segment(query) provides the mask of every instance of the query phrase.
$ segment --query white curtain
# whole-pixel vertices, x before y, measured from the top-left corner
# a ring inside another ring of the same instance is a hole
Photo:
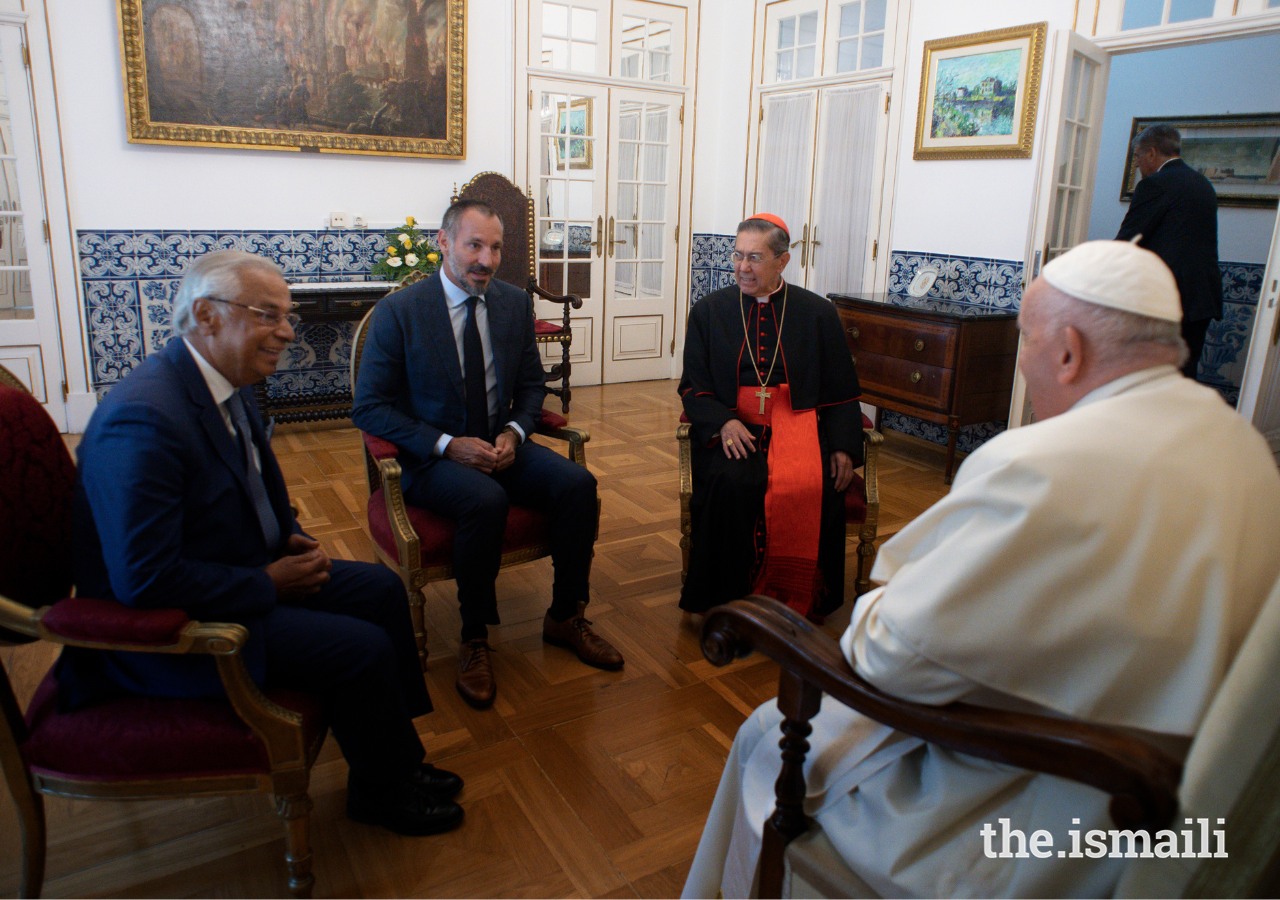
[[[871,208],[875,191],[877,130],[883,104],[881,86],[872,86],[828,89],[824,96],[824,126],[818,176],[814,187],[815,207],[813,220],[820,245],[814,249],[809,289],[825,296],[828,292],[855,292],[863,290],[868,258],[868,236],[879,210]]]
[[[808,217],[809,189],[812,169],[816,91],[768,95],[763,99],[764,109],[763,133],[758,165],[759,174],[755,208],[747,210],[747,216],[756,213],[772,213],[781,217],[789,226],[793,243],[800,240]],[[803,284],[803,274],[799,267],[800,253],[797,246],[790,263],[784,272],[784,277],[793,283]]]

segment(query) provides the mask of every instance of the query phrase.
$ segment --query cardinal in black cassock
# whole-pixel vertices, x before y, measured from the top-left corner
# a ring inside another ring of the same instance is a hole
[[[853,466],[861,465],[863,431],[856,373],[837,312],[826,298],[780,281],[789,253],[763,258],[768,251],[734,255],[739,285],[713,292],[695,303],[689,317],[679,392],[690,423],[693,485],[691,554],[680,607],[695,614],[756,591],[775,597],[812,617],[828,615],[843,603],[845,551],[844,499],[835,489],[831,456],[841,450]],[[745,424],[755,444],[754,452],[730,456],[722,444],[721,430],[735,418]],[[758,216],[739,225],[738,247],[744,248],[744,236],[761,231],[760,218],[787,231],[777,218]],[[785,548],[785,542],[807,529],[813,532],[805,552]],[[811,482],[795,494],[795,470],[806,470]],[[747,292],[762,281],[756,297]],[[770,280],[770,263],[778,274]],[[747,240],[748,249],[762,246]]]

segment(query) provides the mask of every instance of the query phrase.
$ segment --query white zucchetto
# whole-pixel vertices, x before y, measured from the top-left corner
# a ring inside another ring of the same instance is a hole
[[[1180,297],[1173,274],[1164,262],[1154,253],[1128,241],[1098,240],[1080,244],[1045,265],[1041,274],[1049,284],[1066,294],[1091,303],[1151,318],[1177,322],[1182,318]]]

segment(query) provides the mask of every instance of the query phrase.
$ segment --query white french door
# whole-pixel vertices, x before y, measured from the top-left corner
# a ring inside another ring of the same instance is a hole
[[[678,122],[680,98],[632,89],[612,88],[610,110],[609,159],[606,196],[608,200],[605,278],[608,284],[603,321],[602,381],[609,383],[668,378],[668,352],[676,307],[676,222],[679,196],[680,127]]]
[[[575,385],[672,378],[677,334],[683,323],[681,291],[686,292],[690,235],[680,233],[681,210],[688,205],[691,150],[684,138],[686,77],[693,69],[689,35],[696,28],[698,0],[533,0],[516,8],[518,53],[527,59],[528,110],[517,110],[518,128],[527,122],[528,148],[516,161],[517,179],[523,175],[536,202],[537,278],[547,290],[580,295],[584,306],[571,314],[573,378]],[[561,309],[539,300],[538,316],[560,316]],[[543,347],[549,365],[558,359],[559,346]]]
[[[50,253],[45,234],[44,198],[41,183],[32,91],[24,61],[24,26],[0,19],[0,241],[0,364],[15,374],[29,388],[60,428],[66,429],[61,348]]]
[[[886,145],[885,83],[880,81],[763,94],[755,197],[752,212],[771,212],[782,217],[792,231],[792,255],[783,277],[820,294],[871,290],[879,261],[877,232],[880,215]]]
[[[538,140],[530,144],[529,172],[538,172],[535,192],[538,280],[551,291],[577,293],[585,303],[572,315],[574,380],[581,385],[670,378],[670,353],[677,306],[677,240],[682,132],[679,121],[682,98],[661,92],[547,79],[531,79]],[[538,315],[551,315],[552,309],[538,308]]]
[[[1033,206],[1027,253],[1024,263],[1024,290],[1038,275],[1044,264],[1084,240],[1087,234],[1110,61],[1109,53],[1073,31],[1058,31],[1050,55],[1048,104],[1042,134],[1055,136],[1053,140],[1043,140],[1039,148],[1039,180]],[[1015,376],[1009,419],[1010,427],[1030,423],[1033,413],[1025,397],[1025,381],[1019,369]]]

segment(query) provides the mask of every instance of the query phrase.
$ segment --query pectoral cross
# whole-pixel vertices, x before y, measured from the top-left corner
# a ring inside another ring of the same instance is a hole
[[[772,396],[772,393],[767,391],[764,385],[761,385],[760,390],[753,394],[760,399],[759,414],[763,416],[765,414],[766,400]]]

